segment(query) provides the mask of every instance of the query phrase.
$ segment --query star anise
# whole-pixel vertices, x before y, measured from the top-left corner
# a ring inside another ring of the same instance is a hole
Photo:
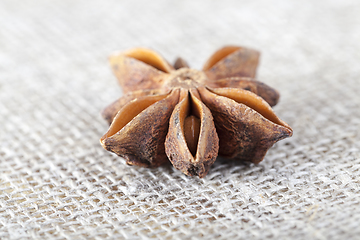
[[[219,155],[227,158],[258,163],[263,159],[267,151],[275,142],[292,135],[292,129],[275,115],[271,107],[278,102],[279,95],[277,91],[261,82],[254,80],[259,59],[259,52],[251,49],[233,46],[227,46],[215,52],[205,64],[202,71],[189,68],[186,62],[179,58],[173,67],[157,53],[151,50],[143,48],[136,48],[111,56],[110,61],[113,70],[126,95],[122,97],[107,107],[103,112],[103,117],[110,123],[110,128],[100,140],[103,147],[126,159],[128,164],[149,167],[156,167],[170,160],[174,167],[191,176],[196,175],[203,178],[208,172],[210,167]]]

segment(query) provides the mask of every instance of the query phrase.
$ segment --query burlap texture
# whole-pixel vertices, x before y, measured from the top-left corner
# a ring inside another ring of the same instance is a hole
[[[215,239],[343,239],[359,239],[360,233],[360,85],[360,2],[356,0],[250,1],[144,1],[46,1],[42,0],[26,1],[5,0],[0,2],[0,239]],[[260,50],[262,54],[258,79],[278,89],[281,94],[280,104],[274,108],[278,116],[294,128],[294,137],[278,142],[259,165],[249,165],[218,159],[205,178],[188,177],[168,165],[155,169],[149,169],[127,166],[124,160],[104,150],[98,140],[107,131],[107,125],[100,115],[101,109],[122,95],[121,91],[107,63],[107,58],[112,52],[138,46],[149,47],[159,52],[170,61],[181,55],[195,68],[200,68],[210,54],[225,44],[242,45]]]

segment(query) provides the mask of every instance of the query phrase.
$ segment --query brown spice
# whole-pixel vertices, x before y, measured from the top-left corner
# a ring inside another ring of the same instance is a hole
[[[135,48],[110,57],[110,63],[119,82],[126,94],[103,110],[103,116],[110,125],[109,131],[99,140],[103,147],[125,158],[128,164],[149,167],[157,167],[170,160],[174,167],[191,176],[205,177],[218,155],[232,159],[259,163],[264,157],[268,149],[276,142],[292,135],[292,129],[275,115],[271,107],[277,104],[279,95],[277,91],[263,83],[254,80],[260,53],[254,50],[242,47],[227,46],[214,53],[205,64],[202,71],[191,69],[183,59],[179,58],[173,66],[154,51],[143,48]]]

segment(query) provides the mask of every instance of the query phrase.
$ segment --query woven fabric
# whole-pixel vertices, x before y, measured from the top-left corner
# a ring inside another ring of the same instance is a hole
[[[2,0],[0,7],[0,239],[280,239],[357,239],[360,234],[360,76],[360,2],[356,0],[337,0],[270,1],[263,0],[181,1],[78,1],[64,0],[52,1],[36,0],[32,1]],[[108,126],[100,115],[100,110],[123,94],[108,65],[107,57],[114,52],[137,46],[151,47],[170,61],[181,55],[193,67],[199,69],[208,57],[216,50],[226,44],[242,45],[260,50],[262,54],[258,75],[258,79],[278,89],[281,94],[280,102],[274,109],[278,116],[294,128],[294,136],[274,145],[260,164],[256,165],[218,159],[205,178],[189,177],[169,165],[153,169],[127,166],[124,160],[102,149],[98,139],[106,132]]]

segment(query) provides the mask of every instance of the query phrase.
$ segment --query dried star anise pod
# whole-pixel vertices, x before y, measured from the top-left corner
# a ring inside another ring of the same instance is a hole
[[[210,167],[219,155],[227,158],[258,163],[263,159],[267,151],[275,142],[292,135],[292,129],[275,115],[271,107],[278,102],[279,95],[276,90],[254,79],[259,58],[259,52],[242,47],[228,46],[216,51],[205,64],[202,71],[191,69],[184,60],[178,58],[173,67],[157,53],[151,50],[143,48],[135,48],[110,57],[111,66],[121,86],[126,94],[106,108],[103,112],[103,117],[110,123],[110,128],[100,140],[103,147],[126,159],[128,164],[149,167],[156,167],[170,160],[174,167],[191,176],[196,175],[203,178],[208,172]]]

